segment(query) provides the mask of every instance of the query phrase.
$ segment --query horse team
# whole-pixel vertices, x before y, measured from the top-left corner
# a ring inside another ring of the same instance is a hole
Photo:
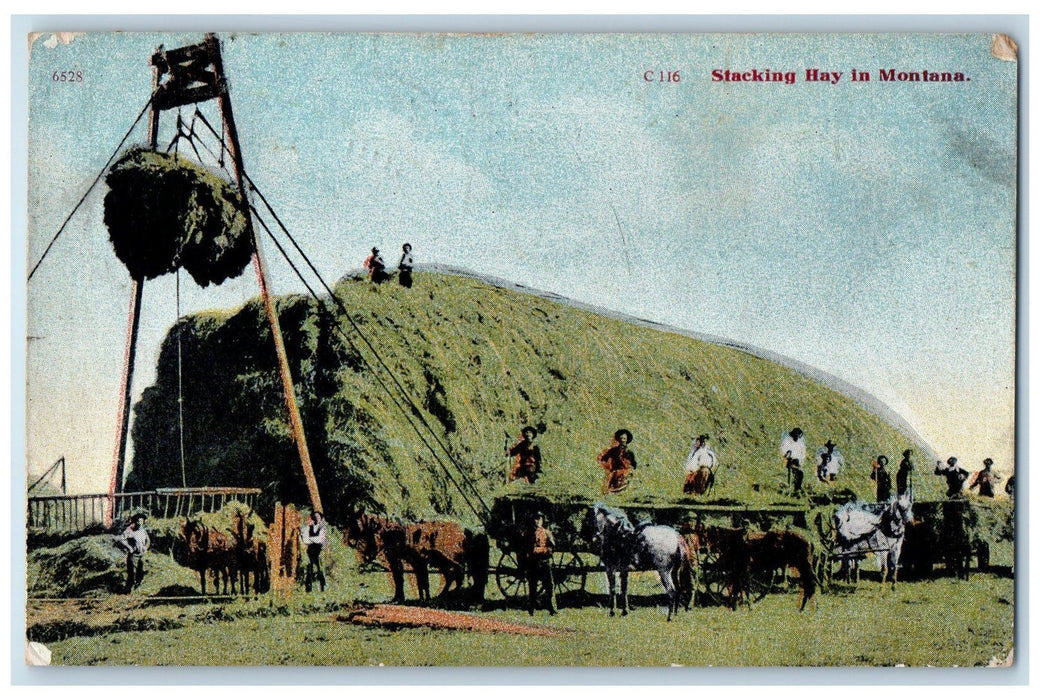
[[[668,621],[683,607],[688,610],[710,575],[725,603],[733,609],[752,602],[750,581],[757,574],[796,570],[802,591],[799,609],[803,611],[817,589],[812,545],[802,534],[787,530],[759,532],[687,522],[680,529],[648,523],[633,524],[621,510],[597,503],[586,512],[582,534],[599,548],[600,560],[606,574],[611,617],[619,607],[622,616],[628,613],[628,571],[657,571],[668,600]],[[414,575],[419,602],[431,601],[430,573],[435,570],[444,580],[438,596],[465,595],[466,603],[483,603],[490,565],[490,545],[487,535],[450,521],[406,523],[358,512],[347,519],[343,540],[367,563],[381,558],[389,570],[394,586],[393,603],[405,602],[405,573]],[[212,577],[214,592],[262,592],[269,587],[267,544],[254,536],[254,526],[240,513],[235,516],[233,528],[224,532],[189,518],[182,526],[182,538],[186,548],[187,565],[199,574],[202,593],[206,593],[207,573]],[[850,504],[833,515],[837,555],[844,565],[876,552],[882,568],[882,583],[890,572],[893,585],[905,528],[913,520],[910,498],[897,498],[880,510]],[[467,576],[472,582],[467,594],[463,592]]]
[[[267,543],[260,538],[254,537],[255,528],[242,513],[236,513],[232,530],[224,532],[189,517],[181,527],[181,540],[186,549],[185,554],[186,566],[199,574],[201,593],[206,596],[206,574],[212,575],[214,595],[221,592],[221,583],[223,594],[249,593],[251,586],[258,593],[265,592],[270,585]]]

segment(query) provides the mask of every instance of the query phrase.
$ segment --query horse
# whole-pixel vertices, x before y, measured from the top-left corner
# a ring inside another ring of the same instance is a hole
[[[816,581],[812,565],[812,545],[807,539],[797,532],[785,530],[749,533],[745,537],[748,553],[747,560],[749,571],[772,572],[782,568],[786,571],[787,567],[791,567],[798,571],[802,589],[802,596],[799,611],[803,611],[816,590]]]
[[[264,592],[269,589],[269,563],[267,553],[267,543],[253,536],[255,525],[247,522],[246,517],[243,513],[239,512],[234,515],[235,528],[232,532],[233,544],[240,580],[240,590],[244,593],[248,593],[250,588],[250,573],[253,577],[253,589],[258,593]]]
[[[200,574],[201,595],[206,595],[206,572],[212,572],[215,595],[220,589],[220,583],[223,582],[223,594],[228,594],[229,582],[232,595],[236,592],[236,585],[238,573],[238,562],[234,547],[230,538],[212,528],[208,527],[200,521],[193,521],[189,516],[181,527],[181,533],[187,547],[187,566]]]
[[[710,563],[710,572],[714,579],[725,592],[725,599],[728,606],[735,611],[740,602],[746,599],[747,582],[751,552],[746,539],[747,534],[745,528],[726,528],[715,526],[706,526],[698,521],[690,530],[685,529],[688,547],[695,559],[695,566],[703,572],[706,570],[701,559],[702,553]]]
[[[347,545],[356,550],[363,561],[370,562],[382,555],[391,573],[395,590],[393,602],[404,602],[404,574],[407,565],[415,576],[420,601],[430,600],[429,570],[431,566],[440,572],[444,580],[443,588],[438,595],[443,596],[453,588],[461,589],[466,573],[473,579],[472,593],[477,602],[482,602],[487,581],[490,550],[489,542],[486,535],[464,529],[456,523],[447,521],[414,523],[400,523],[361,513],[348,518],[344,538]]]
[[[675,530],[668,526],[648,524],[634,527],[622,511],[597,503],[588,510],[585,521],[585,530],[601,548],[601,562],[605,568],[610,598],[610,616],[615,616],[615,578],[620,573],[620,605],[622,617],[628,613],[628,571],[656,570],[668,597],[668,622],[678,610],[680,598],[688,590],[692,590],[692,565],[685,539]]]
[[[913,522],[912,501],[907,492],[893,499],[878,515],[863,505],[848,504],[837,511],[833,519],[838,556],[843,560],[843,568],[848,559],[861,558],[871,552],[876,553],[881,574],[882,588],[890,571],[893,591],[896,586],[898,566],[907,527]]]

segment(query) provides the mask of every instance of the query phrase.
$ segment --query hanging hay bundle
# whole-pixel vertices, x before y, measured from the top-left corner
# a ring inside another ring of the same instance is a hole
[[[129,149],[111,168],[106,178],[110,190],[104,200],[105,212],[104,218],[116,254],[135,278],[152,279],[182,267],[202,286],[220,283],[241,273],[250,260],[252,250],[238,193],[232,185],[187,159],[174,154],[164,154],[138,147]]]

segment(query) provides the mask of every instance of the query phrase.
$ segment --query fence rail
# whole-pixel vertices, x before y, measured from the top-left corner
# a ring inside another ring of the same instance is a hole
[[[117,521],[126,513],[133,511],[144,511],[155,517],[168,518],[182,516],[197,512],[216,512],[231,500],[237,500],[254,509],[257,498],[261,491],[257,488],[221,487],[199,487],[195,488],[162,488],[151,491],[118,493],[113,496],[103,493],[54,496],[32,496],[28,497],[27,521],[28,527],[63,530],[79,530],[98,524],[105,524],[107,514],[112,513],[112,521]]]

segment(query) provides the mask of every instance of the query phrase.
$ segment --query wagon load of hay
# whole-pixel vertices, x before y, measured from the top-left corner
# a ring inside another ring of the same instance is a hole
[[[106,178],[109,191],[104,200],[104,218],[115,253],[134,278],[153,279],[182,267],[203,287],[220,283],[241,273],[251,258],[252,246],[239,194],[231,184],[189,160],[174,154],[165,154],[137,147],[129,149],[111,168]]]

